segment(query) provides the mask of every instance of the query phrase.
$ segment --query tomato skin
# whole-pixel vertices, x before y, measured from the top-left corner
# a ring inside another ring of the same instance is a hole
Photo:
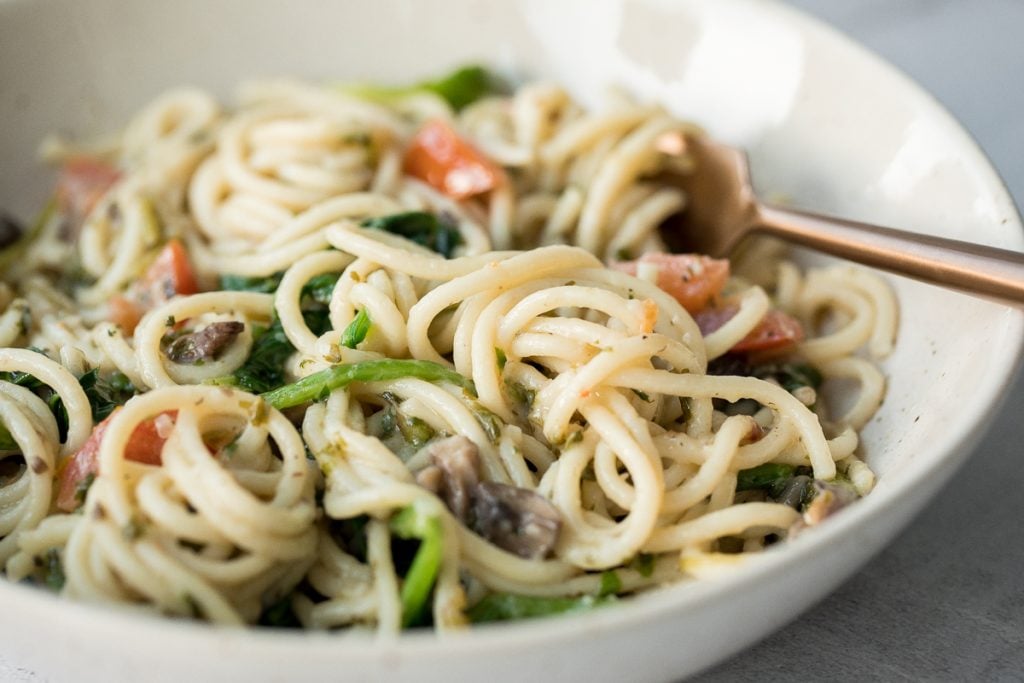
[[[198,293],[198,288],[194,272],[191,266],[187,252],[180,240],[172,238],[164,247],[150,266],[140,283],[142,287],[148,290],[155,289],[163,294],[168,299],[176,294],[188,295]]]
[[[640,264],[657,266],[659,270],[656,284],[661,289],[674,297],[691,315],[706,308],[720,293],[725,285],[730,273],[728,261],[697,254],[671,254],[655,252],[645,254],[635,261],[617,261],[610,264],[613,268],[636,276]]]
[[[804,340],[805,336],[803,328],[798,320],[778,309],[772,309],[765,316],[758,325],[743,339],[734,346],[730,351],[745,353],[760,351],[775,351],[790,347]]]
[[[128,334],[132,333],[138,324],[144,312],[138,304],[124,296],[120,295],[115,295],[108,301],[107,318],[117,325]]]
[[[776,351],[788,348],[802,341],[805,337],[803,328],[798,320],[778,309],[770,309],[754,329],[728,351],[736,353],[749,353],[763,351]],[[697,313],[694,317],[703,335],[708,335],[722,327],[738,312],[738,307],[734,305],[720,307],[709,307]]]
[[[108,302],[107,318],[122,328],[127,335],[132,333],[145,312],[179,294],[188,295],[197,293],[199,289],[187,252],[180,240],[171,239],[163,248],[141,278],[134,283],[125,294],[114,295]]]
[[[403,165],[405,173],[420,179],[452,198],[464,199],[493,190],[505,181],[504,172],[500,167],[458,135],[452,127],[443,121],[435,119],[426,123],[415,136],[406,152]]]
[[[56,194],[59,206],[63,214],[69,218],[74,227],[78,227],[99,201],[121,176],[120,172],[113,165],[97,159],[82,156],[68,159],[61,169],[57,185]]]
[[[58,471],[56,484],[57,488],[56,508],[64,512],[72,512],[82,503],[76,496],[77,488],[88,477],[97,475],[99,467],[99,453],[103,437],[111,421],[121,408],[117,407],[106,419],[95,426],[90,436],[80,449],[65,462]],[[166,439],[159,435],[156,424],[157,418],[152,418],[137,425],[129,439],[125,451],[126,459],[149,465],[161,465],[161,453]],[[176,410],[165,413],[172,417],[176,416]]]

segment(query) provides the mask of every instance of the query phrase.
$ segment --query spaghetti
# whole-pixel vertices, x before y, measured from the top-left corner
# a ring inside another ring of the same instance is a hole
[[[481,70],[467,69],[448,79],[405,90],[312,86],[288,81],[245,85],[237,109],[227,111],[200,90],[171,91],[144,108],[107,149],[48,148],[65,164],[55,198],[34,229],[5,249],[0,299],[1,555],[9,579],[45,583],[71,598],[122,604],[225,624],[296,622],[307,628],[372,628],[383,634],[426,623],[443,632],[469,623],[580,609],[666,582],[684,580],[762,549],[871,490],[874,477],[858,453],[858,433],[883,400],[884,378],[871,359],[889,353],[897,315],[890,290],[874,276],[842,265],[802,272],[768,245],[732,264],[692,255],[667,255],[658,228],[690,202],[670,179],[692,171],[684,140],[701,132],[659,108],[614,97],[603,110],[585,111],[556,85],[525,85],[511,95],[452,93],[462,86],[486,90]],[[830,411],[821,384],[842,384],[846,399]]]

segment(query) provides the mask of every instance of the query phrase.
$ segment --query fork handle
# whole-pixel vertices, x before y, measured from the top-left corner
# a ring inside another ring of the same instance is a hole
[[[781,237],[789,241],[843,258],[926,282],[1000,300],[1005,303],[1024,304],[1024,254],[1017,252],[955,240],[897,230],[773,206],[762,205],[758,207],[752,230]]]

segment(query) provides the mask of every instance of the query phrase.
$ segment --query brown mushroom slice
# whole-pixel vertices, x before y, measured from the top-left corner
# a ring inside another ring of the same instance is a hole
[[[814,496],[811,501],[806,507],[802,517],[805,525],[812,526],[820,523],[825,519],[856,500],[859,496],[851,487],[835,483],[816,480],[813,482]]]
[[[476,532],[499,547],[526,559],[542,559],[551,555],[557,543],[561,525],[561,517],[557,508],[544,497],[528,489],[491,482],[482,482],[475,488],[473,504],[474,522],[473,527]]]
[[[477,446],[465,436],[452,436],[434,442],[427,446],[432,465],[421,471],[417,476],[417,480],[421,485],[442,497],[453,514],[461,521],[468,524],[474,491],[480,480],[480,460]]]
[[[244,329],[244,324],[238,321],[213,322],[202,329],[182,336],[175,339],[167,346],[166,353],[169,359],[176,363],[183,364],[195,364],[204,361],[216,359],[224,349],[228,347]]]

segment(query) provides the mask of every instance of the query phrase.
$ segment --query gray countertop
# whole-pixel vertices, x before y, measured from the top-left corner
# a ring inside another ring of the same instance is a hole
[[[1018,377],[994,424],[962,471],[896,540],[843,587],[786,628],[697,679],[702,683],[784,679],[846,681],[877,680],[981,681],[1024,680],[1024,536],[1017,525],[1024,517],[1024,419],[1024,379]],[[821,18],[896,65],[934,94],[970,131],[993,162],[1020,207],[1024,205],[1024,4],[1019,0],[792,0],[790,4]]]

